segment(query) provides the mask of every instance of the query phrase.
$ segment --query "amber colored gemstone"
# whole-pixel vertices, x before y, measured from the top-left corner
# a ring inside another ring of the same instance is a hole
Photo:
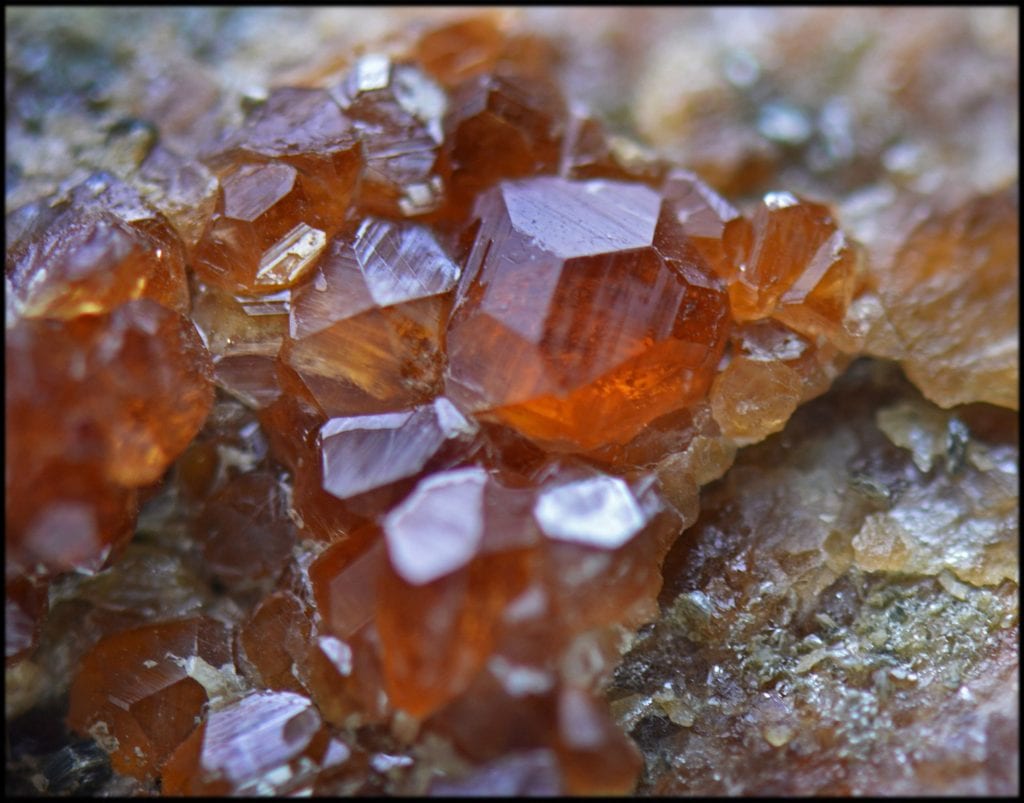
[[[366,523],[366,518],[337,498],[324,490],[321,465],[314,452],[300,458],[294,476],[292,504],[291,510],[303,537],[330,542],[337,540]]]
[[[309,642],[306,658],[309,689],[325,720],[340,727],[353,727],[385,723],[393,713],[385,690],[381,667],[379,639],[373,626],[368,626],[344,641],[330,634],[322,634]]]
[[[490,71],[497,62],[505,45],[506,36],[494,15],[480,14],[435,27],[425,32],[416,43],[415,53],[417,62],[423,65],[423,69],[446,87],[453,87],[472,77]]]
[[[123,305],[107,316],[82,316],[71,321],[23,320],[9,330],[6,345],[6,416],[19,425],[9,429],[5,450],[7,542],[10,560],[30,570],[40,563],[45,571],[97,570],[130,535],[136,508],[135,488],[156,481],[197,432],[212,403],[209,358],[191,324],[175,313],[146,299]]]
[[[44,580],[37,580],[24,576],[16,576],[5,578],[5,663],[11,664],[29,655],[38,643],[39,630],[48,608],[48,583]]]
[[[661,190],[671,212],[677,219],[683,231],[708,265],[720,276],[729,277],[732,266],[723,239],[727,225],[742,218],[740,213],[726,200],[720,196],[694,173],[674,168],[664,179]]]
[[[206,503],[194,527],[207,569],[226,585],[238,587],[258,585],[263,581],[280,573],[295,541],[295,528],[288,514],[287,491],[280,479],[270,472],[249,472],[232,479]]]
[[[731,333],[734,356],[716,377],[710,392],[710,399],[715,418],[725,434],[740,444],[755,442],[781,429],[799,404],[824,392],[851,360],[827,340],[809,339],[773,318],[737,325]]]
[[[643,474],[634,481],[565,467],[538,491],[531,514],[546,538],[543,574],[552,603],[559,612],[560,625],[575,633],[614,622],[633,628],[657,616],[656,596],[661,583],[660,566],[678,531],[679,518],[662,500],[653,478]]]
[[[477,427],[454,408],[448,400],[442,397],[432,403],[401,412],[331,419],[321,428],[318,441],[321,458],[322,484],[325,491],[347,503],[352,510],[369,517],[387,510],[410,489],[415,478],[423,473],[448,468],[471,455]]]
[[[633,791],[643,760],[635,745],[618,727],[608,714],[607,703],[580,689],[570,687],[560,690],[557,703],[558,749],[567,795],[608,794],[626,795]]]
[[[508,585],[522,573],[506,556],[491,556],[425,584],[411,585],[389,567],[382,575],[376,619],[381,641],[383,672],[389,698],[394,706],[417,718],[424,718],[464,691],[473,677],[483,666],[492,648],[494,624],[501,609],[511,596]],[[503,569],[513,568],[512,577],[502,574]]]
[[[932,400],[944,407],[974,401],[984,401],[1013,409],[1019,408],[1019,200],[1014,187],[998,193],[973,197],[951,211],[922,222],[909,234],[890,264],[874,273],[887,323],[869,336],[867,350],[880,356],[901,360],[909,378]]]
[[[315,597],[316,605],[328,629],[341,639],[348,639],[372,621],[374,602],[377,592],[377,582],[383,566],[384,550],[379,530],[373,526],[364,526],[331,546],[317,557],[309,567],[309,577]]]
[[[502,74],[487,74],[468,80],[453,92],[445,119],[445,152],[451,171],[452,194],[456,210],[468,209],[479,192],[503,179],[555,172],[558,166],[567,112],[564,101],[555,86],[544,79]],[[502,154],[500,159],[493,158],[496,153]]]
[[[290,303],[290,291],[284,290],[274,294],[262,296],[235,295],[218,287],[198,283],[192,295],[192,318],[213,358],[215,383],[253,409],[270,405],[281,394],[276,358],[287,332]]]
[[[343,743],[330,739],[316,709],[307,697],[287,691],[262,691],[254,693],[210,713],[205,722],[174,752],[165,765],[162,776],[162,793],[172,795],[208,795],[287,794],[311,787],[321,766],[344,762],[351,753]]]
[[[242,128],[228,141],[226,151],[211,160],[217,165],[230,161],[266,161],[295,168],[297,189],[308,205],[295,211],[303,215],[302,221],[331,235],[341,228],[360,177],[362,162],[360,147],[350,123],[329,93],[323,90],[284,87],[274,90],[265,102],[253,109]],[[268,223],[285,222],[279,219],[287,208],[287,204],[268,219]]]
[[[233,292],[267,293],[294,285],[308,272],[326,244],[326,232],[307,223],[309,200],[297,182],[298,170],[286,164],[246,163],[223,172],[221,177],[222,193],[212,224],[195,250],[192,264],[200,276]]]
[[[360,208],[371,213],[389,216],[414,216],[433,211],[442,203],[444,194],[443,180],[436,165],[443,137],[442,118],[448,101],[443,89],[418,67],[410,64],[396,64],[383,55],[369,54],[357,61],[344,81],[334,90],[333,95],[351,121],[363,144],[366,166],[359,197]]]
[[[531,76],[550,76],[558,55],[557,49],[545,38],[526,34],[517,34],[509,30],[509,17],[501,11],[477,13],[468,17],[463,17],[431,27],[421,35],[413,50],[417,62],[445,87],[451,89],[474,77],[497,72]]]
[[[310,637],[310,623],[308,613],[300,600],[290,591],[278,590],[264,598],[255,609],[249,620],[242,628],[239,635],[241,665],[259,686],[276,690],[304,692],[304,686],[297,673],[297,665],[302,662]]]
[[[271,453],[274,458],[296,473],[300,463],[307,462],[317,466],[315,442],[320,427],[327,419],[299,376],[279,360],[277,366],[278,383],[286,390],[267,406],[255,410],[261,426],[267,437]]]
[[[139,169],[139,178],[148,201],[164,214],[188,250],[195,248],[215,210],[218,196],[218,183],[213,173],[200,162],[177,154],[158,144],[152,150]]]
[[[70,571],[95,572],[104,567],[132,536],[137,512],[137,492],[109,482],[98,473],[94,463],[73,463],[57,460],[21,463],[21,470],[13,470],[9,450],[5,483],[5,543],[8,574],[22,572],[46,576]],[[8,449],[15,438],[8,437]]]
[[[220,180],[221,194],[213,220],[193,254],[193,266],[202,278],[233,292],[263,294],[293,286],[308,273],[331,235],[343,228],[362,165],[361,151],[336,103],[322,90],[283,89],[275,91],[264,105],[257,108],[243,127],[230,138],[224,151],[210,160]]]
[[[130,488],[154,482],[197,432],[212,404],[209,356],[192,324],[179,315],[148,300],[126,303],[109,315],[80,317],[68,322],[25,320],[9,331],[6,345],[8,393],[6,398],[8,419],[21,422],[7,448],[17,465],[27,468],[57,458],[75,462],[94,462],[99,474]]]
[[[104,313],[131,299],[150,298],[181,313],[188,309],[188,290],[185,280],[184,251],[180,240],[164,216],[145,203],[136,190],[106,173],[98,173],[73,189],[68,199],[50,208],[42,202],[14,213],[6,259],[6,273],[16,309],[25,316],[69,318],[86,313]]]
[[[491,669],[478,673],[466,690],[428,720],[430,729],[443,735],[477,765],[486,766],[510,754],[549,749],[557,726],[555,721],[556,703],[553,678],[547,673],[533,671],[532,667],[517,667],[519,687],[511,691]],[[550,753],[544,762],[550,766],[555,781],[562,787],[556,756]],[[548,652],[552,664],[557,658],[556,654]],[[503,724],[500,728],[494,726],[495,721]],[[487,662],[491,665],[499,662],[492,659]]]
[[[853,351],[855,344],[842,326],[843,318],[857,286],[859,252],[838,227],[829,209],[823,205],[803,200],[789,193],[779,192],[766,195],[749,220],[742,218],[726,221],[724,240],[729,261],[712,265],[728,283],[731,312],[738,322],[774,317],[811,339],[823,335],[842,348]]]
[[[504,422],[554,450],[584,450],[629,440],[654,419],[701,399],[726,342],[727,306],[725,294],[670,215],[661,215],[662,205],[657,193],[642,185],[608,181],[573,182],[558,178],[537,178],[502,184],[482,197],[474,215],[482,221],[465,271],[448,334],[447,394],[459,405],[484,418]]]
[[[300,376],[322,409],[330,415],[345,415],[392,410],[429,400],[440,390],[442,365],[442,331],[451,302],[450,292],[459,278],[459,269],[426,227],[368,218],[360,226],[354,239],[340,237],[330,242],[312,280],[293,294],[289,331],[280,359]]]
[[[307,659],[309,688],[326,718],[336,724],[372,722],[382,721],[390,711],[381,674],[378,640],[373,622],[380,578],[386,563],[385,549],[378,528],[367,526],[329,547],[309,567],[309,577],[317,607],[326,629],[309,644]]]
[[[95,738],[110,752],[112,765],[119,772],[139,778],[153,777],[164,761],[193,730],[209,695],[203,684],[208,683],[214,670],[231,665],[230,643],[224,626],[206,618],[195,618],[163,624],[148,625],[109,636],[98,643],[85,657],[71,686],[68,724],[75,732]]]

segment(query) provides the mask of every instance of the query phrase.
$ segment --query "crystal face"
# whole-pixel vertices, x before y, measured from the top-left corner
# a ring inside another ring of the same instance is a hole
[[[784,9],[752,18],[673,10],[528,9],[473,12],[277,11],[269,37],[260,10],[186,17],[210,28],[202,37],[166,37],[164,24],[125,31],[115,14],[10,13],[6,295],[5,601],[9,791],[63,795],[168,795],[749,794],[1010,793],[1016,788],[1019,545],[1017,165],[1005,142],[1014,30],[999,9],[907,11]],[[384,40],[356,42],[391,19],[403,20]]]

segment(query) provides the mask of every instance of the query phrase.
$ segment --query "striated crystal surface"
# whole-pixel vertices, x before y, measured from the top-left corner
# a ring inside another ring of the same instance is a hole
[[[655,418],[702,398],[723,349],[728,323],[725,295],[719,283],[669,219],[659,219],[662,205],[656,192],[641,185],[609,181],[573,182],[557,178],[537,178],[503,184],[482,196],[473,215],[481,221],[460,288],[447,339],[449,355],[446,388],[453,401],[485,418],[503,422],[554,449],[583,450],[630,439]],[[489,356],[497,352],[505,356],[499,364]]]
[[[205,795],[285,794],[297,792],[312,785],[321,764],[331,766],[345,762],[351,751],[342,742],[331,740],[322,727],[320,716],[307,698],[290,692],[265,691],[252,694],[212,712],[190,737],[184,741],[163,767],[163,794],[192,796]]]
[[[417,225],[396,223],[376,218],[365,219],[353,238],[336,238],[328,244],[311,281],[295,292],[291,306],[289,331],[280,360],[295,371],[321,408],[330,415],[385,411],[428,400],[439,391],[443,365],[442,344],[443,329],[460,269],[428,229]]]
[[[446,398],[440,396],[433,403],[397,413],[331,419],[320,429],[319,442],[323,488],[331,495],[347,502],[352,509],[367,515],[376,510],[389,509],[391,500],[401,495],[404,480],[411,480],[425,471],[438,470],[468,457],[475,443],[476,427],[456,410]],[[368,495],[387,488],[387,497],[378,494]]]
[[[360,189],[359,204],[364,210],[381,215],[412,217],[435,211],[444,201],[444,181],[437,164],[443,139],[442,122],[447,103],[445,92],[418,65],[394,63],[384,55],[370,54],[357,61],[340,85],[332,93],[363,143],[366,165]]]

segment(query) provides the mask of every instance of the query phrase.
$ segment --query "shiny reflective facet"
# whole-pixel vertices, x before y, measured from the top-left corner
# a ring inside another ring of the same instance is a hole
[[[459,268],[425,227],[367,218],[353,238],[338,238],[329,243],[311,281],[294,293],[290,316],[290,331],[280,359],[296,371],[324,411],[335,416],[390,410],[429,400],[437,392],[442,368],[441,332],[450,304],[450,292],[459,278]]]

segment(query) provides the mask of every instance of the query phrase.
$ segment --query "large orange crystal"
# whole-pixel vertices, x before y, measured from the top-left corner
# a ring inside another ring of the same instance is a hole
[[[98,569],[112,549],[128,538],[135,510],[135,489],[156,481],[197,432],[212,403],[209,358],[192,324],[177,314],[147,299],[124,304],[108,315],[78,317],[68,321],[23,319],[8,331],[5,347],[7,388],[5,409],[7,420],[18,424],[9,430],[5,448],[7,541],[13,565],[62,571],[77,565]]]
[[[480,222],[448,333],[449,362],[446,387],[453,400],[481,417],[501,421],[554,449],[583,450],[627,441],[657,417],[697,401],[704,395],[724,346],[728,322],[725,292],[670,216],[661,216],[662,202],[656,192],[642,185],[596,180],[578,183],[557,178],[538,178],[504,183],[481,197],[474,214]]]

